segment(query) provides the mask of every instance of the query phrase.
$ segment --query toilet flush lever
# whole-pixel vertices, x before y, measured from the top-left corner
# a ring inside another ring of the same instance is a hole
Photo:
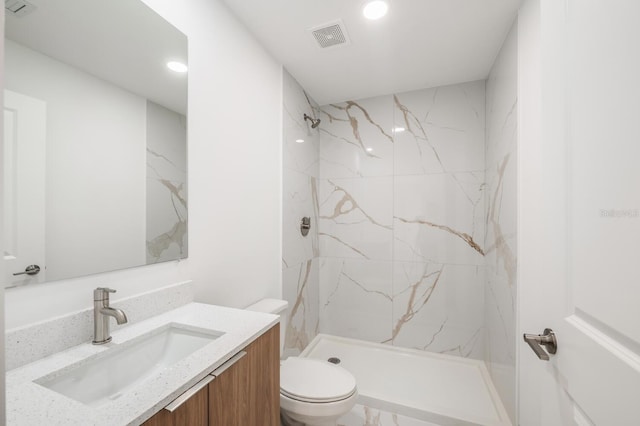
[[[553,354],[557,353],[557,342],[555,334],[552,329],[546,328],[543,334],[538,335],[532,334],[523,334],[524,341],[528,343],[532,350],[535,352],[539,359],[548,361],[550,356],[546,353]]]

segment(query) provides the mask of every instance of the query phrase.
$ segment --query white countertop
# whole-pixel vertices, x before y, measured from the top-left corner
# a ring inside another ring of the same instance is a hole
[[[6,376],[7,410],[7,426],[47,425],[82,426],[94,425],[115,426],[140,424],[146,420],[258,337],[279,321],[278,316],[198,303],[191,303],[179,308],[129,326],[120,330],[112,324],[112,342],[102,345],[82,344],[27,365],[8,371]],[[176,323],[223,332],[222,336],[113,401],[95,408],[83,404],[37,384],[32,381],[64,368],[81,364],[83,360],[169,323]]]

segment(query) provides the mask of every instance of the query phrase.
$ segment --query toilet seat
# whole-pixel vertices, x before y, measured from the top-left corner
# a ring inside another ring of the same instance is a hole
[[[341,367],[324,361],[314,359],[295,357],[290,357],[281,364],[281,375],[280,391],[282,395],[294,400],[311,403],[328,403],[340,401],[351,397],[356,391],[356,384],[355,379],[348,371]]]

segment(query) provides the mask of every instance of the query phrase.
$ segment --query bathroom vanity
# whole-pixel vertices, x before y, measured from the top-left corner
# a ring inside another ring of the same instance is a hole
[[[113,327],[111,343],[93,346],[90,341],[56,353],[7,372],[7,425],[102,425],[106,426],[133,425],[170,425],[279,426],[279,318],[274,315],[197,303],[189,303],[183,306],[121,328]],[[24,353],[40,342],[24,340]],[[58,330],[48,333],[58,334]]]
[[[144,423],[144,426],[175,426],[182,425],[197,426],[218,425],[222,426],[279,425],[279,325],[276,324],[224,364],[213,371],[206,377]]]

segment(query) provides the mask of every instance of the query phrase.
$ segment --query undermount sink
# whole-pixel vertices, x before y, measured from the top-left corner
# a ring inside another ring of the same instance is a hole
[[[170,324],[117,346],[80,363],[81,365],[50,374],[35,381],[38,384],[89,406],[96,407],[116,399],[145,380],[154,376],[210,343],[225,333],[190,327],[178,324]]]

